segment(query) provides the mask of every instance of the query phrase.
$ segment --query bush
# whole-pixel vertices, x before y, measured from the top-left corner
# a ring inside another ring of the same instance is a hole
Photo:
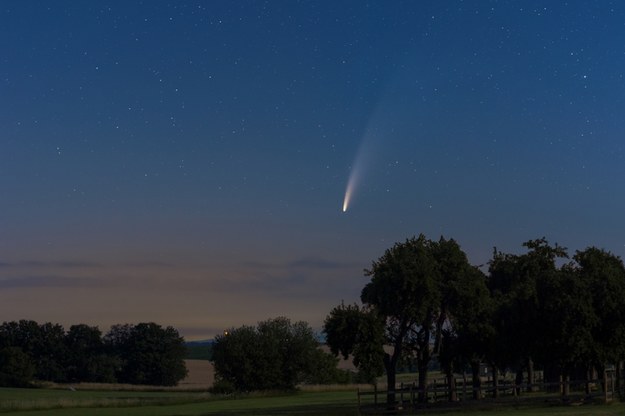
[[[222,335],[216,337],[213,347],[213,360],[218,379],[230,383],[236,391],[269,390],[294,390],[299,383],[319,384],[324,383],[336,383],[340,377],[336,370],[336,359],[321,351],[311,328],[304,322],[291,323],[289,319],[281,317],[261,322],[255,327],[245,326],[227,331]]]
[[[210,390],[211,393],[219,395],[228,395],[234,393],[236,389],[232,383],[226,380],[217,380],[214,384]]]

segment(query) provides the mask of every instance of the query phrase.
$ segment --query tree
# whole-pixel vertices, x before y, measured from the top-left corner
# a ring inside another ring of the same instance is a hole
[[[590,281],[579,274],[573,264],[567,264],[555,272],[546,274],[542,280],[538,282],[538,291],[541,321],[535,323],[539,345],[536,357],[548,371],[555,370],[565,383],[562,390],[563,396],[568,396],[568,381],[574,370],[580,368],[587,368],[594,343],[592,329],[597,323],[597,316],[593,308],[592,299],[588,294],[590,287]]]
[[[494,335],[490,319],[492,308],[485,275],[476,267],[470,265],[466,255],[455,240],[440,238],[438,242],[431,242],[432,251],[437,263],[440,295],[440,304],[434,312],[437,316],[435,323],[435,340],[433,352],[437,355],[446,373],[450,400],[455,401],[455,380],[453,375],[455,368],[464,368],[468,363],[476,373],[479,369],[479,362],[485,356],[487,345]],[[419,370],[420,384],[424,384],[426,380],[427,365]],[[474,392],[479,392],[479,377],[474,376]],[[495,385],[498,373],[496,369],[493,373]],[[443,352],[443,339],[447,345]],[[499,391],[495,387],[494,395]]]
[[[543,299],[539,293],[541,285],[552,278],[553,274],[557,273],[556,259],[567,257],[566,249],[557,245],[552,247],[545,238],[527,241],[522,245],[529,249],[526,254],[520,255],[505,254],[495,250],[489,265],[489,274],[488,285],[496,305],[496,327],[500,344],[498,349],[504,353],[498,353],[500,362],[505,359],[507,365],[517,370],[517,382],[522,382],[523,368],[527,369],[530,389],[533,381],[533,367],[534,359],[541,354],[540,325],[544,321],[541,312]]]
[[[173,327],[164,328],[154,323],[141,323],[134,326],[128,325],[114,325],[105,338],[105,343],[112,354],[120,359],[121,365],[117,377],[119,382],[123,383],[168,386],[175,385],[186,376],[187,372],[184,362],[186,351],[183,339]]]
[[[33,363],[35,368],[35,372],[34,377],[41,380],[60,382],[66,381],[66,376],[64,362],[67,355],[64,342],[65,331],[62,326],[57,324],[47,323],[40,325],[36,322],[31,320],[21,320],[18,322],[4,322],[0,327],[0,346],[8,346],[20,348],[22,352],[28,355]]]
[[[416,354],[419,371],[426,367],[431,355],[430,342],[440,300],[437,263],[431,251],[431,242],[421,235],[417,238],[411,238],[402,243],[397,243],[391,248],[386,250],[383,256],[372,264],[372,268],[366,271],[366,275],[371,277],[371,281],[362,289],[361,298],[363,303],[375,309],[384,323],[384,345],[390,345],[390,351],[383,354],[383,361],[387,377],[388,392],[387,401],[388,406],[394,406],[397,366],[401,359],[412,354]],[[419,372],[420,388],[424,387]]]
[[[281,317],[260,322],[256,327],[246,326],[231,329],[216,337],[213,347],[213,360],[218,381],[229,383],[238,391],[266,390],[293,390],[299,383],[313,380],[318,374],[319,366],[328,366],[327,354],[319,351],[319,346],[309,325],[304,322],[291,323],[289,319]],[[337,361],[333,361],[335,367]]]
[[[588,282],[588,291],[584,294],[591,299],[593,308],[597,316],[596,325],[592,332],[592,337],[595,341],[595,347],[593,353],[593,359],[598,363],[615,362],[623,357],[625,349],[625,267],[619,257],[600,249],[594,247],[590,247],[582,251],[577,251],[574,258],[578,265],[576,270],[580,278]]]
[[[19,321],[4,322],[0,327],[0,346],[5,347],[13,346],[18,347],[25,353],[32,357],[35,356],[39,349],[40,341],[40,327],[37,322],[30,320],[21,320]]]
[[[471,366],[472,374],[474,398],[479,398],[481,394],[481,386],[479,374],[480,363],[487,361],[495,368],[494,375],[497,375],[497,368],[501,368],[498,361],[494,359],[491,353],[494,347],[496,334],[493,319],[493,303],[486,285],[486,277],[480,270],[474,267],[465,268],[462,278],[456,279],[451,286],[453,291],[452,301],[450,303],[451,318],[444,331],[438,359],[446,375],[450,401],[456,401],[454,371]],[[498,389],[493,389],[495,395]]]
[[[83,324],[71,326],[65,337],[65,342],[69,353],[67,361],[67,377],[69,381],[98,382],[116,382],[115,371],[119,364],[119,361],[106,354],[101,332],[98,327],[93,327]]]
[[[607,363],[617,363],[622,360],[625,355],[625,296],[625,267],[619,257],[607,251],[593,247],[590,247],[582,251],[577,251],[573,259],[577,262],[576,273],[579,279],[585,282],[587,286],[584,295],[591,303],[595,317],[594,324],[590,329],[592,342],[592,348],[588,355],[589,364],[600,370],[604,370]]]
[[[0,368],[3,380],[7,380],[13,375],[5,373],[11,368],[20,381],[32,364],[34,379],[59,382],[73,381],[114,382],[118,381],[133,384],[174,385],[187,375],[184,360],[187,351],[183,339],[173,327],[163,328],[153,323],[146,323],[135,325],[114,325],[103,339],[99,328],[81,324],[72,326],[66,334],[61,325],[49,323],[39,325],[36,321],[22,320],[18,322],[5,322],[0,325],[0,349],[3,353],[5,367]]]
[[[265,381],[259,371],[255,364],[262,362],[260,357],[264,354],[256,344],[258,336],[254,327],[250,326],[242,326],[236,329],[232,328],[217,336],[213,345],[213,360],[216,373],[216,384],[220,384],[224,382],[228,383],[235,389],[241,391],[249,391],[257,389],[262,390],[265,386]]]
[[[65,363],[68,352],[64,341],[65,333],[64,327],[58,324],[53,324],[48,322],[40,325],[40,336],[39,343],[35,352],[36,369],[36,377],[42,380],[48,380],[58,382],[63,382],[67,381]]]
[[[367,367],[374,369],[373,361],[381,358],[386,372],[388,389],[387,404],[394,407],[397,368],[399,363],[415,358],[419,374],[420,401],[424,401],[428,367],[433,353],[440,353],[444,331],[452,327],[454,315],[460,315],[461,297],[471,295],[475,290],[461,291],[467,281],[475,281],[476,269],[469,264],[465,254],[454,240],[447,240],[442,237],[436,243],[421,235],[396,244],[385,252],[365,273],[372,280],[362,289],[361,298],[365,308],[339,306],[333,309],[324,326],[332,352],[344,354],[353,353],[355,359],[361,357],[368,359]]]
[[[35,368],[31,358],[18,347],[7,347],[0,349],[0,387],[29,387],[35,373]]]
[[[345,360],[352,354],[354,365],[359,369],[359,379],[369,383],[375,383],[376,378],[384,373],[383,361],[384,351],[384,321],[379,317],[374,309],[361,308],[357,305],[347,305],[341,304],[333,309],[325,320],[323,331],[326,336],[326,342],[335,356],[342,355]]]

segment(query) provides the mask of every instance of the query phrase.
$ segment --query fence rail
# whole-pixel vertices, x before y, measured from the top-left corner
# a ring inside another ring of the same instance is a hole
[[[608,402],[614,398],[616,389],[614,373],[606,373],[605,379],[581,380],[576,380],[553,382],[524,383],[518,384],[510,380],[502,380],[495,386],[492,380],[481,381],[481,387],[474,387],[470,378],[456,378],[456,403],[471,402],[475,403],[474,397],[483,398],[489,397],[508,398],[514,397],[518,400],[530,400],[534,399],[549,400],[579,400],[600,399]],[[371,390],[358,390],[357,394],[358,404],[361,414],[368,413],[383,413],[388,409],[387,396],[390,392],[395,394],[395,403],[392,407],[394,411],[418,408],[433,403],[450,402],[449,386],[446,380],[432,380],[424,389],[420,389],[416,383],[402,384],[393,390],[380,390],[376,386]],[[426,400],[419,402],[420,394]],[[568,396],[563,395],[568,390]]]

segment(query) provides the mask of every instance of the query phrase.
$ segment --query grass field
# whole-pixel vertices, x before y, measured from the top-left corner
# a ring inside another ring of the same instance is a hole
[[[221,415],[239,416],[252,414],[261,416],[280,415],[294,415],[353,416],[358,415],[355,391],[322,391],[304,392],[288,395],[256,395],[243,398],[216,398],[203,393],[172,391],[151,392],[147,391],[114,391],[110,390],[78,391],[47,389],[0,389],[0,415],[43,416],[77,416],[82,415],[105,416],[198,416]],[[417,414],[442,414],[448,416],[472,415],[507,416],[537,416],[560,415],[585,416],[625,416],[625,404],[619,403],[604,405],[584,405],[580,406],[514,405],[510,405],[491,407],[487,404],[477,407],[440,410],[430,409],[420,409]]]
[[[251,414],[264,415],[282,414],[283,415],[294,414],[357,415],[356,394],[350,391],[310,392],[287,395],[275,395],[253,396],[242,398],[212,398],[204,393],[122,391],[80,391],[37,389],[0,389],[0,414],[29,416],[34,415],[68,416],[89,415],[110,416],[114,415],[147,416],[162,416],[169,415],[192,416],[228,414],[237,415]]]
[[[53,409],[92,408],[127,407],[135,407],[155,405],[163,406],[205,401],[209,397],[207,393],[164,391],[160,392],[138,391],[90,390],[48,389],[24,389],[2,388],[0,392],[0,414],[10,414],[14,412],[35,411],[42,415],[41,410],[49,411]]]

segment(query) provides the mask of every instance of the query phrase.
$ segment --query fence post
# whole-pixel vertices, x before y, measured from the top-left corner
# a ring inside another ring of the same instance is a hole
[[[378,401],[377,398],[377,384],[375,384],[374,387],[374,408],[377,408]]]
[[[603,383],[604,397],[605,403],[608,403],[609,402],[608,393],[608,386],[607,371],[604,364],[603,375]]]
[[[467,399],[467,380],[466,373],[467,372],[463,371],[463,400],[466,401]]]
[[[616,373],[615,371],[611,373],[610,381],[611,379],[611,398],[614,399],[615,390],[615,386],[616,382],[615,381]]]

